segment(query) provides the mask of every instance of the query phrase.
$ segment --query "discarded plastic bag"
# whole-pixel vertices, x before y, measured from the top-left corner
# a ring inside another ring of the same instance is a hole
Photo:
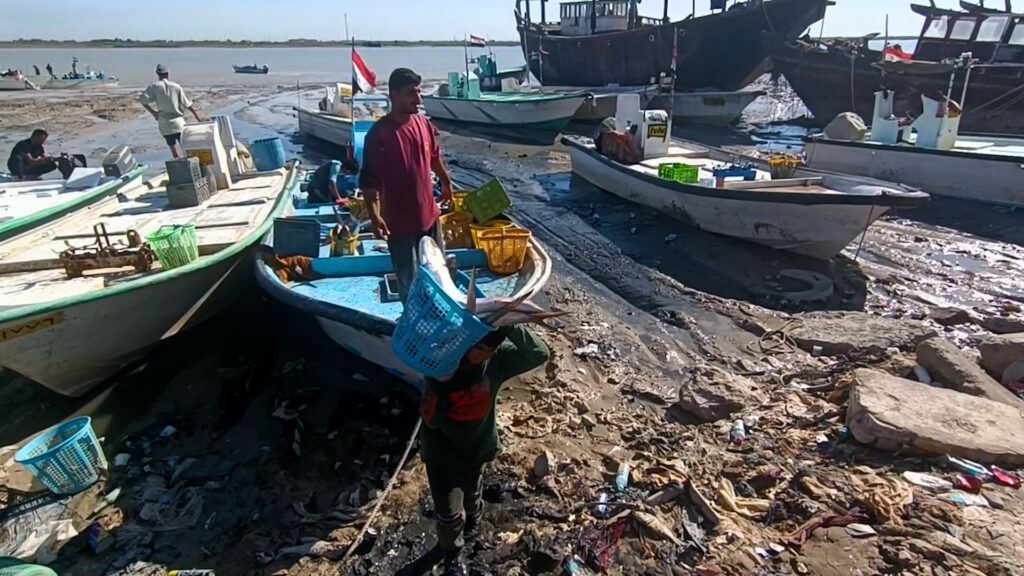
[[[139,515],[141,519],[154,524],[152,531],[172,531],[196,526],[202,513],[203,503],[203,497],[199,488],[183,488],[179,486],[167,494],[157,502],[149,502],[144,505]]]
[[[49,563],[56,559],[58,553],[65,543],[79,534],[73,525],[72,514],[68,506],[70,499],[64,499],[6,520],[0,527],[0,556],[9,556],[27,562]]]

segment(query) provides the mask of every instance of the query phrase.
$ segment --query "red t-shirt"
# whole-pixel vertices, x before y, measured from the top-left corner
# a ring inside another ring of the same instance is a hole
[[[363,162],[359,182],[361,188],[379,189],[382,207],[382,216],[393,238],[400,238],[422,234],[430,229],[436,222],[440,213],[433,195],[431,162],[439,156],[439,147],[435,138],[436,130],[430,121],[423,115],[413,115],[405,124],[399,124],[387,116],[377,121],[367,134],[363,152]]]

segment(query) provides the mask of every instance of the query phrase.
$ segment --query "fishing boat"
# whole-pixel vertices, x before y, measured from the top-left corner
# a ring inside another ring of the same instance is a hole
[[[257,65],[243,65],[245,66],[232,65],[234,72],[240,74],[269,74],[269,67],[265,65],[261,67]]]
[[[1021,168],[1024,164],[1024,138],[959,135],[959,125],[965,114],[959,105],[945,97],[922,96],[922,114],[912,121],[896,118],[892,106],[896,99],[891,91],[878,91],[870,131],[863,139],[840,139],[827,132],[807,138],[805,145],[807,164],[816,168],[904,183],[921,188],[932,194],[987,203],[1024,207],[1024,190],[1020,185]],[[966,54],[948,82],[951,87],[959,70],[963,72],[965,84],[970,85],[971,60]]]
[[[416,386],[422,386],[423,376],[404,364],[392,351],[391,338],[403,307],[399,299],[387,243],[373,238],[372,234],[358,235],[356,255],[330,257],[330,246],[320,246],[319,257],[312,258],[309,271],[316,279],[285,280],[279,277],[276,257],[289,255],[283,241],[271,234],[265,238],[262,251],[255,260],[255,272],[258,284],[270,296],[296,310],[314,316],[326,335],[344,349],[383,368],[403,380]],[[518,273],[507,275],[496,275],[487,270],[487,258],[481,250],[449,250],[447,254],[454,257],[461,278],[466,279],[471,270],[476,270],[476,283],[481,297],[499,297],[528,298],[539,292],[550,276],[552,261],[538,242],[531,240],[525,263]],[[351,212],[328,205],[306,204],[304,198],[296,194],[293,216],[320,223],[320,237],[325,237],[338,220],[351,222]]]
[[[5,71],[0,71],[0,91],[19,91],[29,89],[28,79],[18,70],[14,69],[10,69]]]
[[[557,134],[567,125],[588,95],[583,92],[568,93],[523,91],[485,93],[480,90],[479,80],[474,74],[468,77],[460,72],[449,73],[448,83],[440,86],[437,94],[423,96],[423,104],[427,115],[432,118],[451,122],[513,128],[523,128]]]
[[[126,185],[117,196],[108,197],[58,219],[43,228],[34,229],[0,243],[0,366],[13,370],[60,394],[77,397],[142,357],[158,343],[206,319],[231,301],[251,272],[248,263],[251,248],[268,232],[275,218],[290,205],[290,191],[297,183],[295,164],[279,170],[236,175],[231,185],[192,208],[170,208],[165,176]],[[195,225],[199,259],[168,269],[154,260],[150,245],[141,241],[164,225]]]
[[[592,122],[615,116],[618,94],[629,93],[641,94],[641,107],[652,109],[673,111],[675,122],[721,126],[727,126],[737,122],[745,109],[758,98],[767,93],[759,90],[727,92],[711,91],[672,93],[653,87],[590,88],[592,97],[583,103],[572,119],[576,121]],[[551,88],[556,91],[569,91],[573,89],[567,87],[559,88]]]
[[[516,17],[522,51],[533,75],[544,85],[599,87],[610,85],[643,86],[670,70],[675,40],[678,36],[678,67],[686,72],[677,76],[676,86],[685,90],[714,89],[730,91],[744,87],[769,70],[770,61],[764,47],[754,40],[764,31],[773,31],[785,38],[794,38],[823,17],[830,0],[757,0],[735,3],[727,11],[723,0],[711,0],[715,13],[671,22],[668,17],[668,0],[664,1],[663,18],[651,18],[638,15],[638,0],[585,0],[560,3],[559,23],[546,24],[545,2],[540,2],[540,21],[533,21],[530,12],[531,0],[525,2],[525,14],[521,9],[521,0],[517,0]]]
[[[600,153],[589,138],[567,137],[561,141],[569,148],[573,173],[600,188],[625,199],[657,210],[706,231],[742,239],[820,259],[828,259],[837,254],[876,220],[893,208],[913,208],[927,203],[928,195],[919,191],[874,180],[800,168],[793,164],[776,169],[776,178],[769,164],[691,142],[671,139],[671,126],[666,112],[646,110],[638,112],[638,96],[623,95],[620,100],[617,122],[620,126],[635,125],[645,159],[635,164],[623,164]]]
[[[108,178],[95,186],[84,188],[70,188],[65,180],[47,180],[0,182],[0,242],[28,230],[45,224],[101,199],[115,194],[128,184],[141,177],[147,168],[141,165],[120,178]]]
[[[781,72],[822,127],[837,115],[849,110],[867,118],[872,113],[877,89],[892,90],[896,95],[894,110],[901,115],[919,109],[921,95],[947,90],[948,67],[943,68],[943,62],[957,59],[962,53],[970,52],[977,61],[965,99],[972,105],[962,119],[962,129],[968,132],[1017,135],[1024,131],[1024,100],[1020,97],[1024,60],[1024,15],[1001,12],[957,11],[913,4],[912,9],[926,18],[911,60],[894,59],[888,52],[892,49],[874,50],[867,46],[868,36],[860,40],[824,43],[789,39],[770,34],[764,35],[763,41],[775,65],[775,70]],[[962,76],[953,87],[952,93],[961,94],[964,85]]]
[[[353,101],[351,84],[338,83],[327,88],[327,95],[319,102],[318,109],[295,107],[300,133],[339,147],[344,147],[354,144],[353,137],[363,137],[375,120],[385,113],[390,101],[385,96],[360,95]],[[354,112],[360,117],[353,122],[352,116]]]

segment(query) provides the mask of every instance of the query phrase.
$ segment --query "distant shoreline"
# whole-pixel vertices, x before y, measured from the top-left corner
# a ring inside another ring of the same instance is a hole
[[[198,40],[190,41],[175,41],[153,40],[148,41],[124,39],[101,39],[85,41],[32,40],[17,40],[0,41],[0,48],[17,48],[21,49],[44,48],[285,48],[350,47],[351,41],[323,41],[307,39],[298,39],[278,42]],[[416,41],[394,40],[382,41],[356,40],[355,45],[362,48],[383,47],[442,47],[463,46],[464,42],[460,40],[424,40]],[[520,46],[518,41],[489,41],[490,46]]]

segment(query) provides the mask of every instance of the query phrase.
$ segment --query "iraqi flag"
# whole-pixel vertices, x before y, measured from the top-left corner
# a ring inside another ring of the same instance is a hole
[[[487,39],[484,37],[471,34],[468,37],[467,43],[472,46],[487,46]]]
[[[353,48],[352,53],[353,85],[353,93],[359,92],[368,93],[373,91],[376,83],[376,76],[357,52]]]
[[[903,51],[899,45],[886,46],[883,53],[885,61],[904,61],[913,60],[913,55]]]

